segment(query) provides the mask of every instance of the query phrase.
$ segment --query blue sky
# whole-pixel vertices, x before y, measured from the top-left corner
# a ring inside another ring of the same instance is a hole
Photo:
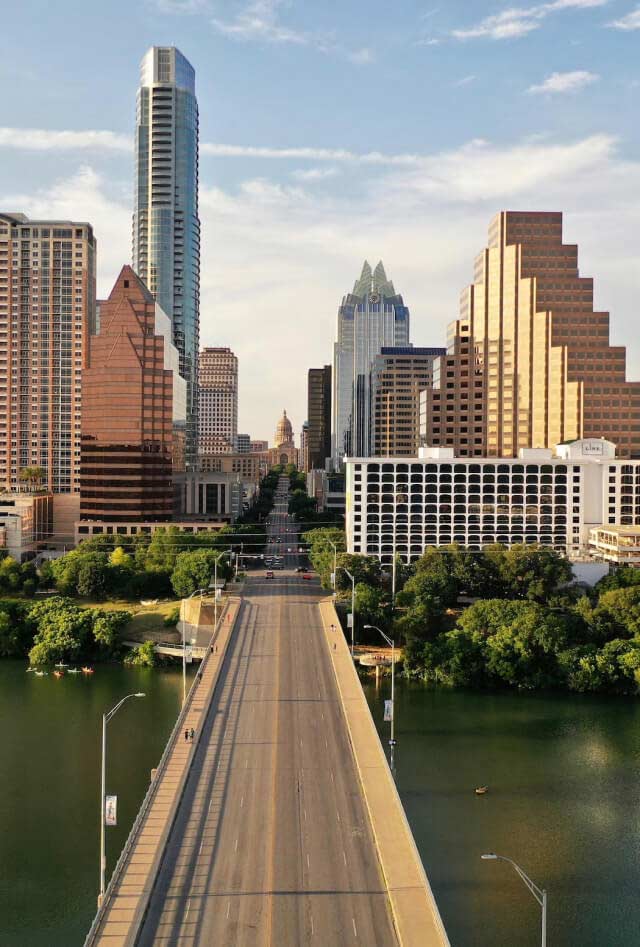
[[[58,214],[92,221],[99,241],[99,291],[105,294],[120,265],[129,260],[133,162],[131,149],[139,59],[150,44],[176,44],[196,68],[201,131],[202,343],[231,345],[241,360],[240,426],[255,436],[270,436],[281,409],[286,406],[298,430],[305,416],[306,369],[330,360],[337,305],[359,272],[363,258],[381,259],[412,312],[412,337],[415,344],[443,345],[446,324],[457,315],[458,294],[471,276],[474,255],[484,245],[490,216],[506,208],[564,210],[566,240],[580,243],[582,273],[595,276],[597,305],[611,311],[614,342],[629,344],[629,377],[640,378],[637,320],[640,183],[638,100],[640,89],[640,5],[632,0],[550,0],[544,2],[365,0],[111,0],[106,4],[62,0],[54,7],[40,0],[25,0],[4,10],[0,46],[0,75],[5,91],[0,132],[0,207],[35,215]]]

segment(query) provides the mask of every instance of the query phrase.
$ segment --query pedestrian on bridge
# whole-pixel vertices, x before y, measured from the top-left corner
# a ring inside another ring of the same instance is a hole
[[[187,729],[185,729],[185,735],[184,733],[185,738],[185,742],[189,742],[189,730]]]
[[[191,743],[193,743],[194,735],[195,732],[193,727],[191,727],[189,732],[190,740]]]

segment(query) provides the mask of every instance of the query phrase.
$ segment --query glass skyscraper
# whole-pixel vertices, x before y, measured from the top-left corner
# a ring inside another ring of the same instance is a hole
[[[198,108],[195,92],[195,71],[186,58],[174,47],[151,47],[141,62],[141,80],[137,96],[135,189],[133,223],[133,266],[161,307],[171,318],[175,345],[179,353],[180,373],[187,383],[186,460],[188,468],[195,465],[197,453],[197,432],[200,265],[200,223],[198,215]]]
[[[371,398],[371,373],[375,360],[383,346],[407,346],[409,342],[409,311],[403,302],[402,296],[396,293],[392,282],[388,280],[381,261],[373,271],[366,260],[361,275],[354,285],[353,292],[344,297],[338,313],[337,341],[334,345],[332,445],[334,466],[339,466],[344,455],[366,457],[373,453],[373,424]]]

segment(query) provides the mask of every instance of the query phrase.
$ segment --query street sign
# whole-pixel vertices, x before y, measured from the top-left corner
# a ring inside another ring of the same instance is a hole
[[[393,702],[390,700],[385,700],[384,719],[385,722],[391,722],[393,718]]]
[[[191,645],[187,645],[185,648],[185,662],[188,664],[192,663],[193,659],[193,651]]]
[[[350,613],[347,616],[347,627],[349,628],[353,628],[353,615],[354,614]]]
[[[105,825],[110,826],[117,826],[117,795],[107,795],[105,798]]]
[[[336,573],[334,572],[332,572],[330,577],[331,581],[331,585],[335,588],[336,580]]]

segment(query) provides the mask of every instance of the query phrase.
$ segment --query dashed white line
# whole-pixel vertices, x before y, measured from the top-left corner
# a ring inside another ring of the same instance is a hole
[[[334,781],[334,777],[332,769],[330,772],[332,784]]]
[[[357,930],[355,920],[352,916],[352,923],[354,932],[354,936],[357,938],[358,934],[357,935]]]
[[[313,917],[311,916],[310,915],[311,934],[312,935],[314,935],[314,928]]]
[[[198,854],[199,857],[201,853],[202,853],[202,851],[204,843],[204,839],[202,839],[199,849]]]
[[[244,801],[244,796],[241,797],[240,806],[242,809]]]
[[[235,842],[234,851],[237,852],[238,846],[238,839],[236,838]]]
[[[346,855],[343,849],[343,858],[345,866],[347,865],[347,860]]]
[[[340,822],[341,822],[340,814],[338,813],[336,813],[337,817],[337,821]]]
[[[186,919],[187,920],[190,908],[190,900],[188,900],[185,914],[185,918],[184,919],[186,923]]]
[[[229,900],[227,907],[226,916],[227,920],[229,918],[230,910],[230,901]]]
[[[306,809],[303,809],[304,819],[306,822],[307,820],[307,813]]]

